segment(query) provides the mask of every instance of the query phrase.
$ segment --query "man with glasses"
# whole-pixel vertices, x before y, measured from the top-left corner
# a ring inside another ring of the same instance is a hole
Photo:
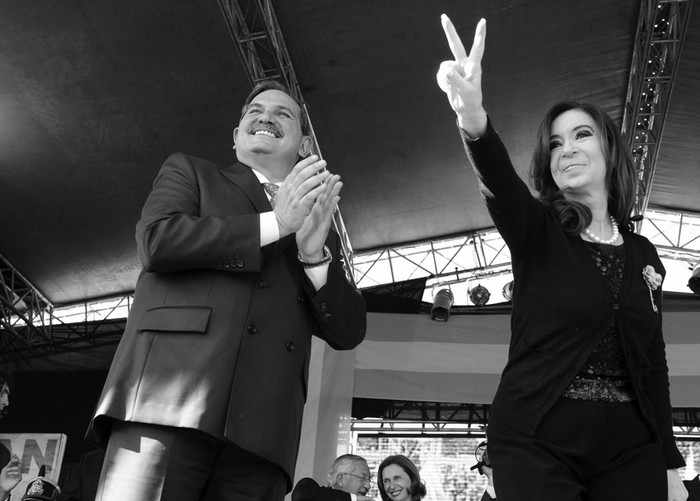
[[[337,458],[333,463],[328,472],[327,481],[328,486],[321,486],[314,480],[310,478],[304,478],[299,481],[292,492],[292,501],[373,501],[366,495],[369,490],[372,482],[370,471],[366,460],[361,456],[346,454]]]

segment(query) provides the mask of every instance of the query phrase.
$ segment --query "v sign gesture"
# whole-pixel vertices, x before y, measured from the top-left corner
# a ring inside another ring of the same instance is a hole
[[[485,47],[486,22],[483,18],[478,23],[470,53],[467,55],[461,40],[449,18],[443,13],[441,20],[454,60],[442,62],[437,74],[438,85],[447,95],[451,106],[457,115],[459,125],[469,136],[479,137],[486,131],[487,117],[483,105],[483,97],[481,85],[482,70],[481,65]]]

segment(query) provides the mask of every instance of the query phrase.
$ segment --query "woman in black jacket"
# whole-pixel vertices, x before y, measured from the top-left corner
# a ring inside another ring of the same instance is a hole
[[[449,19],[443,15],[443,26],[455,60],[443,62],[437,78],[457,116],[458,125],[492,219],[510,249],[514,276],[512,330],[508,361],[492,405],[488,433],[489,455],[496,477],[496,496],[501,501],[607,500],[684,501],[688,495],[676,470],[685,464],[673,440],[667,366],[661,326],[661,285],[665,271],[652,243],[633,232],[630,220],[635,194],[635,167],[615,125],[606,113],[589,103],[567,102],[556,104],[541,123],[532,163],[532,178],[539,195],[536,199],[518,176],[482,105],[481,64],[485,46],[485,20],[478,24],[471,52],[467,54]]]

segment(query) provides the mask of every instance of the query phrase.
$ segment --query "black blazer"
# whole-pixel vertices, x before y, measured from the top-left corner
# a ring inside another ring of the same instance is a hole
[[[623,286],[616,300],[594,263],[581,237],[565,235],[555,214],[532,196],[528,188],[515,171],[505,148],[489,121],[487,133],[476,142],[467,142],[462,130],[466,149],[481,184],[481,191],[494,223],[510,249],[514,276],[512,330],[508,361],[491,408],[492,415],[520,432],[533,435],[540,421],[561,395],[589,355],[608,325],[614,320],[618,325],[627,367],[642,413],[654,437],[660,437],[668,469],[685,465],[673,439],[668,373],[662,330],[661,287],[650,292],[641,270],[649,264],[662,276],[665,271],[654,246],[645,238],[622,229],[626,254]]]
[[[306,397],[311,340],[314,334],[336,349],[352,349],[362,341],[366,327],[365,302],[345,277],[337,235],[331,232],[327,241],[333,255],[326,285],[316,293],[298,261],[295,237],[291,235],[260,249],[259,213],[272,210],[262,187],[252,170],[241,163],[222,168],[208,161],[178,153],[169,157],[160,170],[136,228],[137,249],[143,268],[138,280],[133,303],[124,334],[114,358],[89,434],[105,442],[111,419],[196,429],[229,441],[280,466],[287,473],[289,490],[294,471]]]

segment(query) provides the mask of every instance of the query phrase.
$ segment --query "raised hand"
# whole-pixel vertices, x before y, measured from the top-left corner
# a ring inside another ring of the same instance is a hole
[[[487,117],[483,105],[483,97],[481,83],[482,70],[481,65],[485,47],[486,21],[482,18],[476,27],[473,44],[468,55],[449,17],[443,14],[441,18],[443,29],[455,60],[441,62],[437,75],[438,85],[447,95],[450,104],[457,115],[459,124],[470,136],[477,137],[481,136],[486,130]]]
[[[302,226],[306,217],[311,211],[317,199],[326,189],[324,182],[330,177],[330,173],[325,169],[326,162],[314,154],[297,163],[281,185],[277,193],[274,211],[277,221],[281,237],[298,231]]]
[[[22,478],[21,467],[21,463],[19,457],[13,453],[9,462],[0,471],[0,495],[6,495],[19,484]],[[4,499],[4,496],[0,496],[0,499]]]
[[[305,219],[301,227],[296,234],[297,245],[302,258],[312,261],[318,260],[323,257],[323,247],[330,228],[333,214],[340,199],[339,193],[343,185],[338,175],[331,175],[324,181],[324,190],[317,198],[309,214]]]

